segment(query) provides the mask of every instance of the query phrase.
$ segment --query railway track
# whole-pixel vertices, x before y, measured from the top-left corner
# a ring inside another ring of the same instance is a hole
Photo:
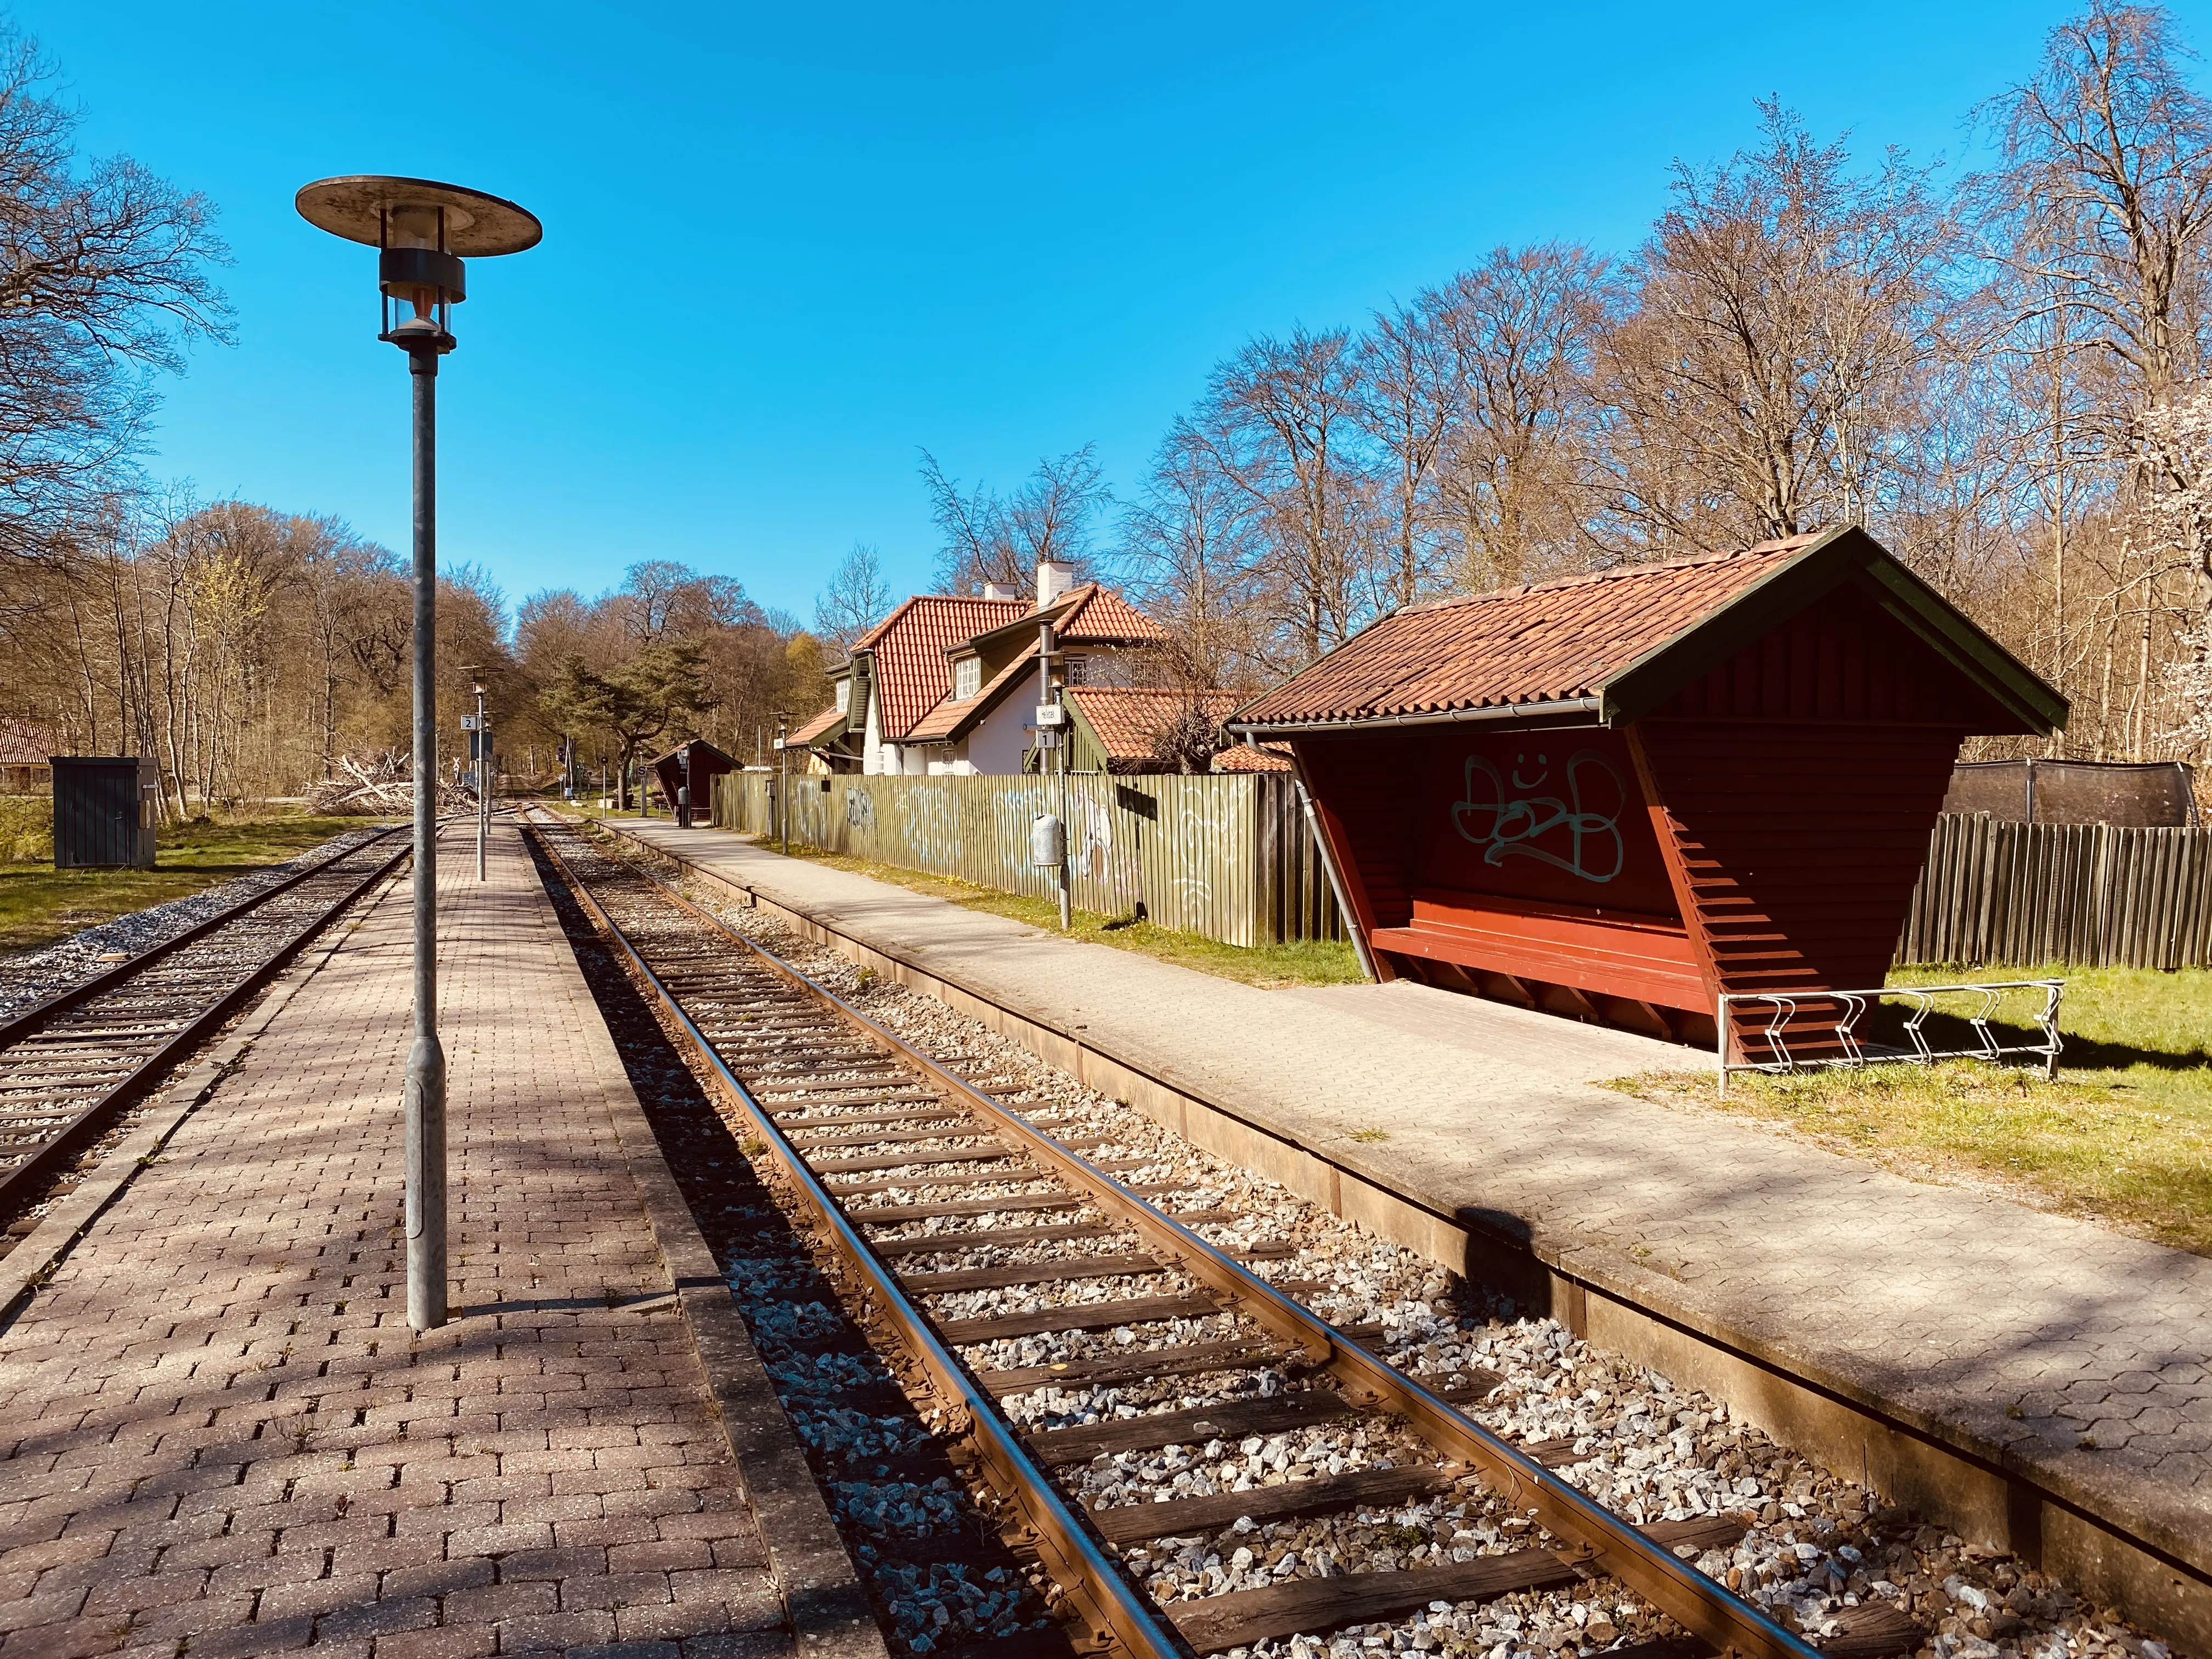
[[[1816,1650],[1689,1564],[1741,1538],[1749,1517],[1723,1514],[1637,1528],[1546,1468],[1545,1448],[1515,1448],[1460,1412],[1499,1380],[1472,1373],[1436,1392],[1363,1346],[1379,1332],[1333,1327],[1253,1268],[1271,1247],[1219,1248],[1195,1229],[1232,1219],[1146,1159],[1085,1159],[1098,1143],[1013,1110],[919,1051],[645,871],[591,854],[570,826],[533,822],[531,832],[601,934],[749,1131],[745,1152],[775,1169],[782,1194],[829,1252],[847,1299],[958,1468],[995,1495],[1006,1541],[1036,1565],[1075,1650],[1149,1656],[1313,1651],[1312,1638],[1356,1628],[1369,1648],[1453,1648],[1425,1623],[1518,1593],[1603,1588],[1656,1611],[1656,1637],[1616,1652],[1808,1659]],[[1277,1550],[1275,1582],[1200,1595],[1143,1567],[1175,1540],[1273,1534],[1276,1524],[1395,1510],[1417,1516],[1425,1565],[1346,1573]],[[1174,1377],[1179,1407],[1048,1426],[1009,1401]],[[1918,1646],[1923,1632],[1884,1603],[1870,1604],[1822,1644],[1831,1659],[1876,1659]],[[1158,1487],[1132,1501],[1085,1478],[1134,1454],[1162,1453],[1208,1475],[1194,1495]],[[1018,1364],[1023,1340],[1045,1333],[1066,1342],[1047,1364]],[[1350,1453],[1294,1458],[1289,1449],[1322,1432]],[[1442,1512],[1453,1548],[1428,1548],[1429,1518]]]
[[[382,831],[298,872],[164,941],[0,1023],[0,1217],[14,1215],[50,1194],[58,1176],[135,1103],[218,1029],[347,905],[410,855],[404,826]]]

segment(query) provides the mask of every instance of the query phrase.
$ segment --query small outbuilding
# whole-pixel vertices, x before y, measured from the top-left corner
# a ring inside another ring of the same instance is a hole
[[[116,867],[155,868],[156,852],[156,828],[161,794],[158,763],[151,759],[131,757],[53,757],[49,759],[53,785],[55,866],[58,869]]]
[[[656,789],[673,812],[681,799],[687,799],[698,822],[708,822],[713,803],[713,778],[739,769],[738,762],[714,745],[695,738],[649,762]],[[689,787],[688,798],[679,797],[679,791]]]
[[[1814,993],[1881,985],[1963,738],[1976,734],[2049,734],[2066,720],[2066,700],[1858,528],[1763,544],[1730,555],[1639,566],[1405,609],[1386,617],[1231,720],[1230,730],[1291,749],[1376,973],[1710,1044],[1721,992]]]

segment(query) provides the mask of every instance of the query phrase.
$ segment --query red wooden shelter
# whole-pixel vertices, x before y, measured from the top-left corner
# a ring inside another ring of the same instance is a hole
[[[1237,714],[1230,728],[1291,747],[1376,972],[1693,1041],[1711,1042],[1718,993],[1856,988],[1882,983],[1961,740],[1971,734],[2047,734],[2065,721],[2065,700],[1858,529],[1766,543],[1731,555],[1638,567],[1396,611]]]

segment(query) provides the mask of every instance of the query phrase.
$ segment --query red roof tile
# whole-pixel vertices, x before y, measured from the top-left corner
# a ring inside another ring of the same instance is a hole
[[[1236,694],[1226,692],[1185,692],[1167,688],[1066,687],[1066,695],[1098,738],[1111,762],[1149,760],[1156,751],[1156,735],[1194,700],[1199,708],[1216,722],[1225,720],[1237,704]]]
[[[25,719],[0,719],[0,763],[11,765],[46,764],[54,752],[52,732],[43,722]]]
[[[910,730],[907,742],[947,741],[958,738],[963,725],[989,711],[1013,683],[1024,678],[1036,678],[1036,653],[1034,648],[1016,659],[980,687],[975,696],[955,701],[947,695]]]
[[[1608,678],[1786,564],[1822,538],[1808,534],[1715,557],[1629,567],[1557,582],[1407,607],[1384,617],[1237,714],[1237,725],[1340,720],[1574,699],[1594,695]]]
[[[909,598],[881,623],[854,642],[854,652],[872,651],[881,719],[880,741],[905,742],[917,722],[940,701],[951,686],[946,649],[1019,617],[1029,609],[1025,601],[987,599],[957,596],[924,595]]]
[[[1274,748],[1237,744],[1221,751],[1213,757],[1212,770],[1218,774],[1258,772],[1289,773],[1293,769],[1291,758],[1286,751]]]
[[[1057,641],[1072,644],[1091,642],[1161,642],[1170,637],[1165,629],[1112,591],[1095,583],[1073,591],[1059,603],[1065,608],[1054,623]]]
[[[846,710],[834,705],[790,733],[787,739],[787,747],[801,747],[807,746],[842,728],[846,720]]]

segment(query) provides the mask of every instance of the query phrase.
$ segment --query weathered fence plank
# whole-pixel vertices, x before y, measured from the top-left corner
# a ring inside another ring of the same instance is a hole
[[[1954,813],[1940,817],[1931,834],[1928,858],[1911,901],[1896,958],[1900,964],[2008,963],[2172,969],[2212,966],[2212,830],[2020,823]]]
[[[1067,823],[1074,905],[1096,915],[1143,915],[1158,925],[1243,946],[1304,938],[1342,938],[1344,933],[1291,779],[1268,774],[1119,776],[1077,773],[1066,777],[795,775],[790,780],[789,831],[795,843],[1038,898],[1053,896],[1052,873],[1030,866],[1030,824],[1040,811],[1059,812]],[[751,833],[779,833],[774,776],[750,772],[716,779],[714,823]]]

